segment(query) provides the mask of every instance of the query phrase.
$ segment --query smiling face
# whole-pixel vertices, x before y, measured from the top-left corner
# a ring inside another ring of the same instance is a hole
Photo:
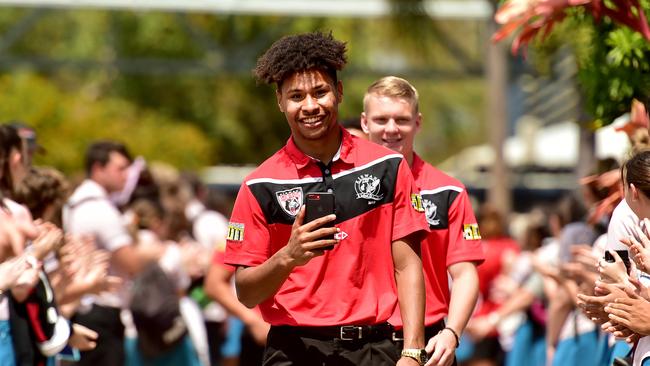
[[[367,133],[370,141],[380,144],[402,154],[411,165],[413,156],[413,146],[415,135],[419,131],[421,120],[421,116],[409,100],[397,97],[391,97],[374,94],[369,94],[364,105],[364,111],[361,117],[361,124],[365,133]]]
[[[316,143],[332,141],[338,142],[339,130],[337,119],[338,115],[338,106],[342,98],[342,84],[334,82],[326,72],[316,69],[311,69],[295,73],[284,80],[276,93],[279,108],[285,115],[295,142],[299,148]]]

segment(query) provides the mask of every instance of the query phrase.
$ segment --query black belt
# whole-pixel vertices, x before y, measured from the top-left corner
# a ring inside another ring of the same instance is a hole
[[[445,328],[445,323],[443,319],[442,319],[437,322],[425,327],[425,342],[429,342],[427,341],[434,336],[440,331]],[[401,329],[394,331],[391,337],[393,341],[403,341],[403,332]]]
[[[291,332],[300,336],[321,339],[335,339],[349,341],[369,339],[389,339],[392,337],[394,330],[393,326],[387,323],[372,325],[355,325],[314,327],[298,326],[273,326],[278,330],[283,330]]]

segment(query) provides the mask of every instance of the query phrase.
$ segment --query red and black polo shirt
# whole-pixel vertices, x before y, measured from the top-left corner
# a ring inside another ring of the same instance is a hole
[[[340,243],[324,255],[313,259],[305,265],[295,268],[274,296],[260,304],[260,310],[265,320],[273,325],[317,326],[355,324],[375,324],[387,321],[397,306],[396,288],[390,243],[419,231],[426,232],[428,227],[420,205],[420,200],[408,165],[401,155],[378,145],[354,137],[342,129],[342,142],[339,152],[330,164],[326,166],[302,153],[290,138],[285,147],[271,157],[246,178],[238,194],[229,225],[225,262],[237,266],[255,266],[262,263],[287,244],[295,216],[302,205],[305,194],[311,192],[333,191],[335,195],[337,219],[335,223],[340,230]]]
[[[468,261],[480,263],[484,261],[485,256],[477,223],[465,186],[459,181],[449,176],[421,159],[415,153],[411,169],[419,192],[421,196],[426,218],[431,231],[421,245],[421,254],[425,278],[426,298],[425,325],[430,326],[448,315],[450,296],[447,271],[448,266],[456,263]],[[396,313],[390,320],[391,324],[400,327],[402,323],[398,308]]]

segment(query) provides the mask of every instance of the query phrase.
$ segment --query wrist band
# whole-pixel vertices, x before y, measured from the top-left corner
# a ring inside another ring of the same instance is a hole
[[[445,327],[443,330],[448,330],[454,335],[456,342],[456,348],[460,347],[459,346],[459,337],[457,333],[451,328],[449,327]],[[437,332],[439,333],[443,331],[441,330],[441,331]]]

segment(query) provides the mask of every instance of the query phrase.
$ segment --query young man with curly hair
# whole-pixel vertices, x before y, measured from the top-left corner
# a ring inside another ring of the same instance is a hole
[[[236,284],[239,300],[248,307],[258,306],[264,318],[271,325],[262,365],[422,365],[425,357],[423,332],[424,286],[418,243],[428,230],[408,165],[401,155],[351,135],[338,124],[338,106],[343,96],[343,86],[336,74],[346,63],[345,44],[334,39],[330,34],[308,33],[285,37],[275,42],[258,61],[255,74],[259,80],[276,85],[277,106],[284,114],[291,130],[291,136],[285,146],[259,166],[242,184],[230,220],[225,262],[237,267]],[[304,196],[312,192],[329,192],[335,195],[336,212],[305,224]],[[392,345],[393,329],[387,321],[399,304],[404,324],[404,350],[399,354]]]
[[[369,87],[364,98],[364,111],[361,116],[361,127],[370,140],[403,154],[411,169],[425,209],[425,214],[431,231],[422,244],[422,259],[424,266],[426,293],[425,336],[428,341],[427,351],[432,354],[428,364],[438,366],[448,366],[455,363],[454,354],[462,333],[476,304],[479,288],[478,275],[476,265],[485,260],[477,224],[466,189],[463,184],[422,160],[414,151],[414,138],[420,128],[422,117],[418,109],[418,92],[407,80],[389,75],[378,80]],[[398,328],[402,325],[398,311],[389,321]],[[448,286],[448,272],[453,280],[453,288],[451,292]],[[402,347],[398,339],[396,347]]]

